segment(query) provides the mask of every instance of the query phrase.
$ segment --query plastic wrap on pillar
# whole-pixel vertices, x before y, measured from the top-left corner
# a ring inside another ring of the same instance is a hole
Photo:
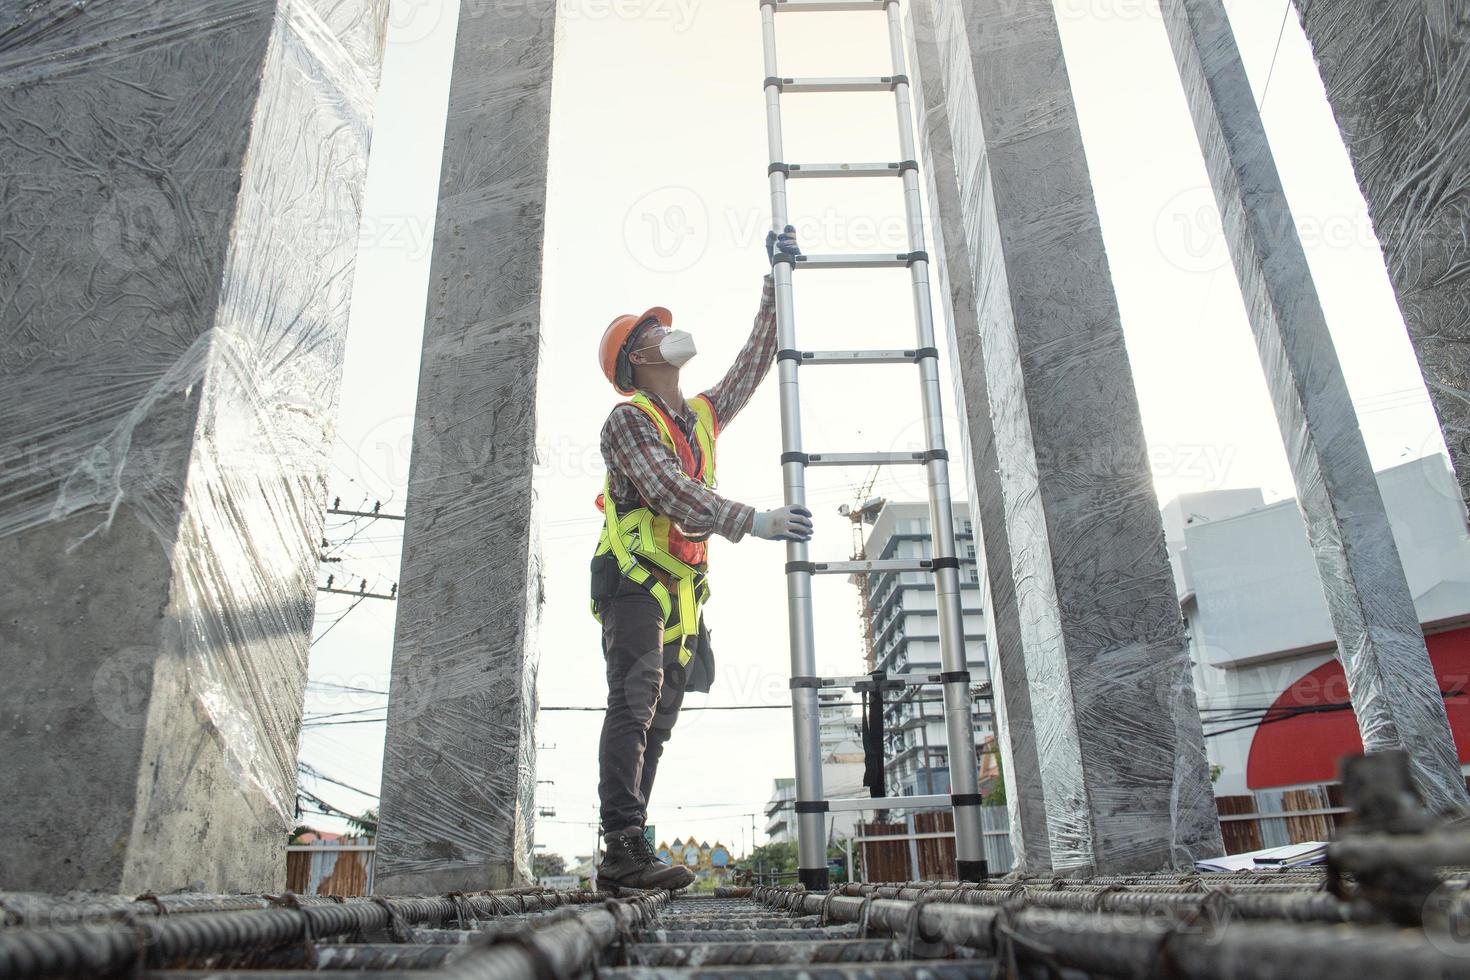
[[[411,465],[399,609],[389,701],[375,889],[381,892],[468,890],[529,881],[534,787],[536,634],[542,596],[533,509],[541,276],[555,3],[466,0],[461,5],[451,84]]]
[[[945,96],[961,213],[937,215],[950,255],[959,236],[976,290],[979,343],[970,345],[985,377],[995,448],[995,473],[976,473],[980,495],[998,494],[1009,551],[1015,605],[1053,868],[1122,871],[1181,865],[1221,847],[1182,624],[1167,560],[1138,409],[1051,0],[918,0],[930,13]]]
[[[966,211],[961,200],[948,107],[949,92],[962,92],[968,83],[964,77],[945,77],[944,68],[969,72],[968,45],[962,32],[949,31],[941,35],[934,30],[932,4],[910,4],[906,34],[911,45],[910,66],[919,125],[927,198],[934,215],[931,226],[957,404],[961,406],[960,433],[965,458],[970,461],[969,502],[984,555],[989,672],[993,686],[995,718],[1006,786],[1006,798],[1015,871],[1045,870],[1051,867],[1050,847],[1029,692],[1003,500],[994,479],[998,466],[987,384],[981,358],[976,288],[965,236],[956,231]],[[942,58],[937,45],[942,41],[947,48]]]
[[[1466,133],[1466,117],[1470,110],[1470,8],[1461,0],[1296,0],[1302,23],[1317,60],[1329,102],[1340,127],[1386,259],[1388,270],[1458,477],[1462,497],[1470,502],[1470,304],[1464,300],[1470,289],[1470,139]]]
[[[280,835],[294,817],[296,756],[323,510],[327,453],[340,376],[387,0],[192,1],[116,0],[105,4],[46,2],[8,5],[0,20],[0,400],[0,565],[9,574],[0,602],[0,664],[7,676],[4,716],[7,847],[25,852],[76,848],[76,883],[121,890],[181,884],[201,875],[214,887],[270,887],[278,877]],[[22,767],[46,768],[61,746],[70,757],[40,785]],[[43,807],[26,804],[29,791],[55,795]]]
[[[1461,810],[1467,803],[1465,787],[1443,700],[1387,514],[1329,329],[1222,0],[1162,0],[1161,6],[1217,203],[1293,474],[1299,503],[1366,750],[1405,749],[1422,796],[1436,809]]]

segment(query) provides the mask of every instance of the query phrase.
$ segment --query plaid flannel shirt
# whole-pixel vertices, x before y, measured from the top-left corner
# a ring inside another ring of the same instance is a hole
[[[627,404],[614,407],[601,431],[601,451],[608,473],[610,491],[620,511],[638,507],[643,500],[657,513],[670,517],[681,530],[697,536],[711,531],[736,542],[751,530],[755,510],[751,506],[721,497],[703,483],[684,473],[674,452],[662,444],[656,425],[638,408]],[[752,332],[727,373],[717,384],[702,393],[711,401],[721,431],[745,406],[773,363],[777,343],[773,278],[767,274]],[[695,417],[692,411],[681,417],[654,394],[645,392],[688,435],[692,434]],[[691,438],[690,443],[698,459],[698,442]]]

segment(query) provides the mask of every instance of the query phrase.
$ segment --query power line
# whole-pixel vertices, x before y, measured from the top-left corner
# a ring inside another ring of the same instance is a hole
[[[1293,0],[1286,0],[1276,42],[1266,80],[1264,84],[1260,101],[1257,106],[1258,112],[1263,110],[1277,63],[1283,39],[1286,25],[1292,6]]]
[[[330,515],[359,518],[380,519],[396,521],[406,521],[406,515],[388,514],[382,513],[377,509],[381,506],[381,502],[375,502],[373,511],[359,511],[340,508],[340,497],[334,501],[333,507],[328,509],[326,513]]]
[[[298,762],[298,771],[312,778],[324,781],[375,800],[379,799],[378,794],[366,791],[324,774],[303,762]]]
[[[386,716],[378,718],[332,721],[310,722],[305,722],[302,727],[305,728],[315,728],[362,724],[386,723]]]
[[[1255,718],[1241,725],[1204,733],[1204,737],[1209,738],[1262,726],[1310,714],[1329,713],[1354,710],[1351,702],[1331,702],[1320,705],[1306,705],[1275,707],[1267,709],[1257,717],[1257,712],[1249,712],[1233,717],[1218,717],[1209,719],[1210,723],[1218,724],[1251,718]],[[1463,697],[1466,692],[1462,690],[1440,691],[1442,698]]]
[[[323,639],[368,597],[364,593],[336,620],[321,634],[310,642],[313,647]]]
[[[792,706],[788,703],[778,704],[682,706],[679,713],[697,711],[789,710]],[[587,712],[606,711],[605,706],[539,706],[538,711],[572,711]],[[862,701],[822,701],[819,707],[862,707]],[[913,704],[944,703],[943,697],[903,699],[903,704]],[[884,707],[896,706],[897,701],[885,701]],[[988,695],[984,697],[976,697],[972,700],[990,700]]]
[[[380,705],[358,709],[324,714],[310,715],[304,716],[303,723],[310,723],[319,721],[330,718],[351,716],[364,714],[370,712],[380,712],[384,710],[383,706]]]
[[[1298,711],[1279,715],[1233,727],[1204,733],[1204,738],[1212,738],[1245,730],[1262,727],[1266,725],[1292,719],[1309,712]],[[1351,710],[1350,704],[1344,706],[1320,709],[1326,711],[1334,711]]]
[[[319,680],[308,680],[308,686],[315,686],[329,688],[348,692],[388,696],[388,692],[379,690],[354,686]]]
[[[358,564],[383,560],[390,560],[389,556],[374,555],[370,556],[345,554],[340,557],[322,559],[326,563],[337,566],[328,573],[335,578],[340,578],[344,581],[356,580],[361,581],[369,579],[369,575],[362,572]],[[373,587],[385,576],[381,570],[373,569],[371,577]],[[334,584],[329,579],[328,586]]]
[[[681,707],[680,713],[695,711],[727,711],[750,710],[769,710],[790,709],[791,704],[761,704],[757,705],[710,706],[693,706]],[[606,711],[606,706],[538,706],[539,711],[598,712]]]
[[[790,710],[791,704],[762,704],[758,705],[689,706],[681,708],[680,713],[700,711]],[[303,728],[313,728],[370,723],[380,723],[386,720],[385,716],[380,718],[342,720],[338,721],[321,721],[309,720],[304,722]],[[606,706],[539,706],[537,710],[544,712],[606,712]],[[916,699],[909,703],[942,703],[942,697],[931,699]],[[859,702],[826,702],[837,706],[856,706]],[[351,714],[357,712],[345,712],[342,714]],[[331,716],[318,716],[323,718]]]
[[[357,822],[375,829],[376,825],[375,821],[364,820],[362,816],[342,809],[324,800],[310,791],[303,788],[298,787],[298,797],[303,797],[309,802],[314,804],[320,808],[319,812],[324,815],[335,816]]]
[[[393,585],[389,593],[375,593],[366,591],[367,586],[365,577],[362,581],[362,588],[356,591],[326,586],[317,586],[317,592],[337,594],[392,601],[397,601],[397,584]],[[329,576],[329,583],[333,580]]]
[[[342,541],[328,546],[327,550],[322,553],[322,561],[330,560],[330,556],[339,551],[354,540],[358,535],[372,526],[373,522],[369,521],[360,526],[355,531]]]

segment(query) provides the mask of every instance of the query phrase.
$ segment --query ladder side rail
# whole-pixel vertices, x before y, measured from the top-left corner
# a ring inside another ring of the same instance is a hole
[[[964,640],[964,627],[947,459],[942,455],[927,462],[936,599],[944,683],[944,713],[949,749],[949,765],[956,837],[957,868],[960,880],[974,880],[986,876],[970,683]],[[901,159],[917,159],[909,84],[906,80],[904,39],[898,2],[886,4]],[[932,356],[919,360],[925,433],[928,450],[944,450],[943,413],[937,358]],[[927,259],[919,259],[910,264],[918,346],[933,349],[935,340]],[[911,256],[925,251],[918,173],[909,168],[902,175]]]
[[[825,890],[828,883],[826,852],[826,820],[820,749],[820,710],[816,687],[793,686],[791,690],[796,772],[796,818],[798,834],[798,868],[800,881],[812,890]],[[791,570],[790,562],[809,563],[808,543],[797,541],[786,542],[789,641],[792,677],[816,675],[816,660],[810,571]],[[761,4],[769,160],[783,162],[781,115],[773,5]],[[783,453],[802,453],[797,362],[782,358],[777,364]],[[776,298],[778,349],[796,349],[791,262],[775,262],[772,269]],[[781,465],[785,504],[806,506],[804,465],[794,460]],[[779,229],[788,224],[786,174],[773,168],[769,176],[773,226]]]

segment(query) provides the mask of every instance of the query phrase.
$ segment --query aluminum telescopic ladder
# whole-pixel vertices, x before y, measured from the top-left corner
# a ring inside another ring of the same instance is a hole
[[[897,0],[760,0],[766,78],[764,84],[770,158],[769,173],[773,226],[781,230],[788,222],[787,181],[808,178],[899,177],[904,191],[909,251],[902,254],[788,255],[777,251],[773,260],[777,318],[783,485],[786,505],[806,505],[805,470],[809,466],[923,465],[927,470],[932,536],[931,559],[813,562],[806,542],[787,542],[786,564],[796,759],[796,802],[800,881],[810,889],[827,889],[826,820],[828,812],[953,807],[958,879],[980,881],[986,875],[972,715],[971,684],[964,647],[964,631],[928,270],[903,35]],[[823,795],[820,743],[819,689],[859,687],[870,677],[817,677],[811,590],[813,575],[861,572],[932,572],[935,581],[942,673],[894,675],[888,681],[906,685],[942,683],[951,786],[951,794],[827,800]],[[918,367],[927,451],[893,453],[806,453],[802,441],[798,382],[800,370],[822,365],[913,363]],[[792,281],[796,270],[895,268],[907,267],[911,274],[917,345],[913,350],[803,351],[796,342]],[[782,94],[892,91],[895,97],[901,161],[812,165],[785,162],[782,145],[781,102]],[[777,13],[871,11],[886,15],[894,73],[882,77],[782,78],[777,68],[775,21]]]

